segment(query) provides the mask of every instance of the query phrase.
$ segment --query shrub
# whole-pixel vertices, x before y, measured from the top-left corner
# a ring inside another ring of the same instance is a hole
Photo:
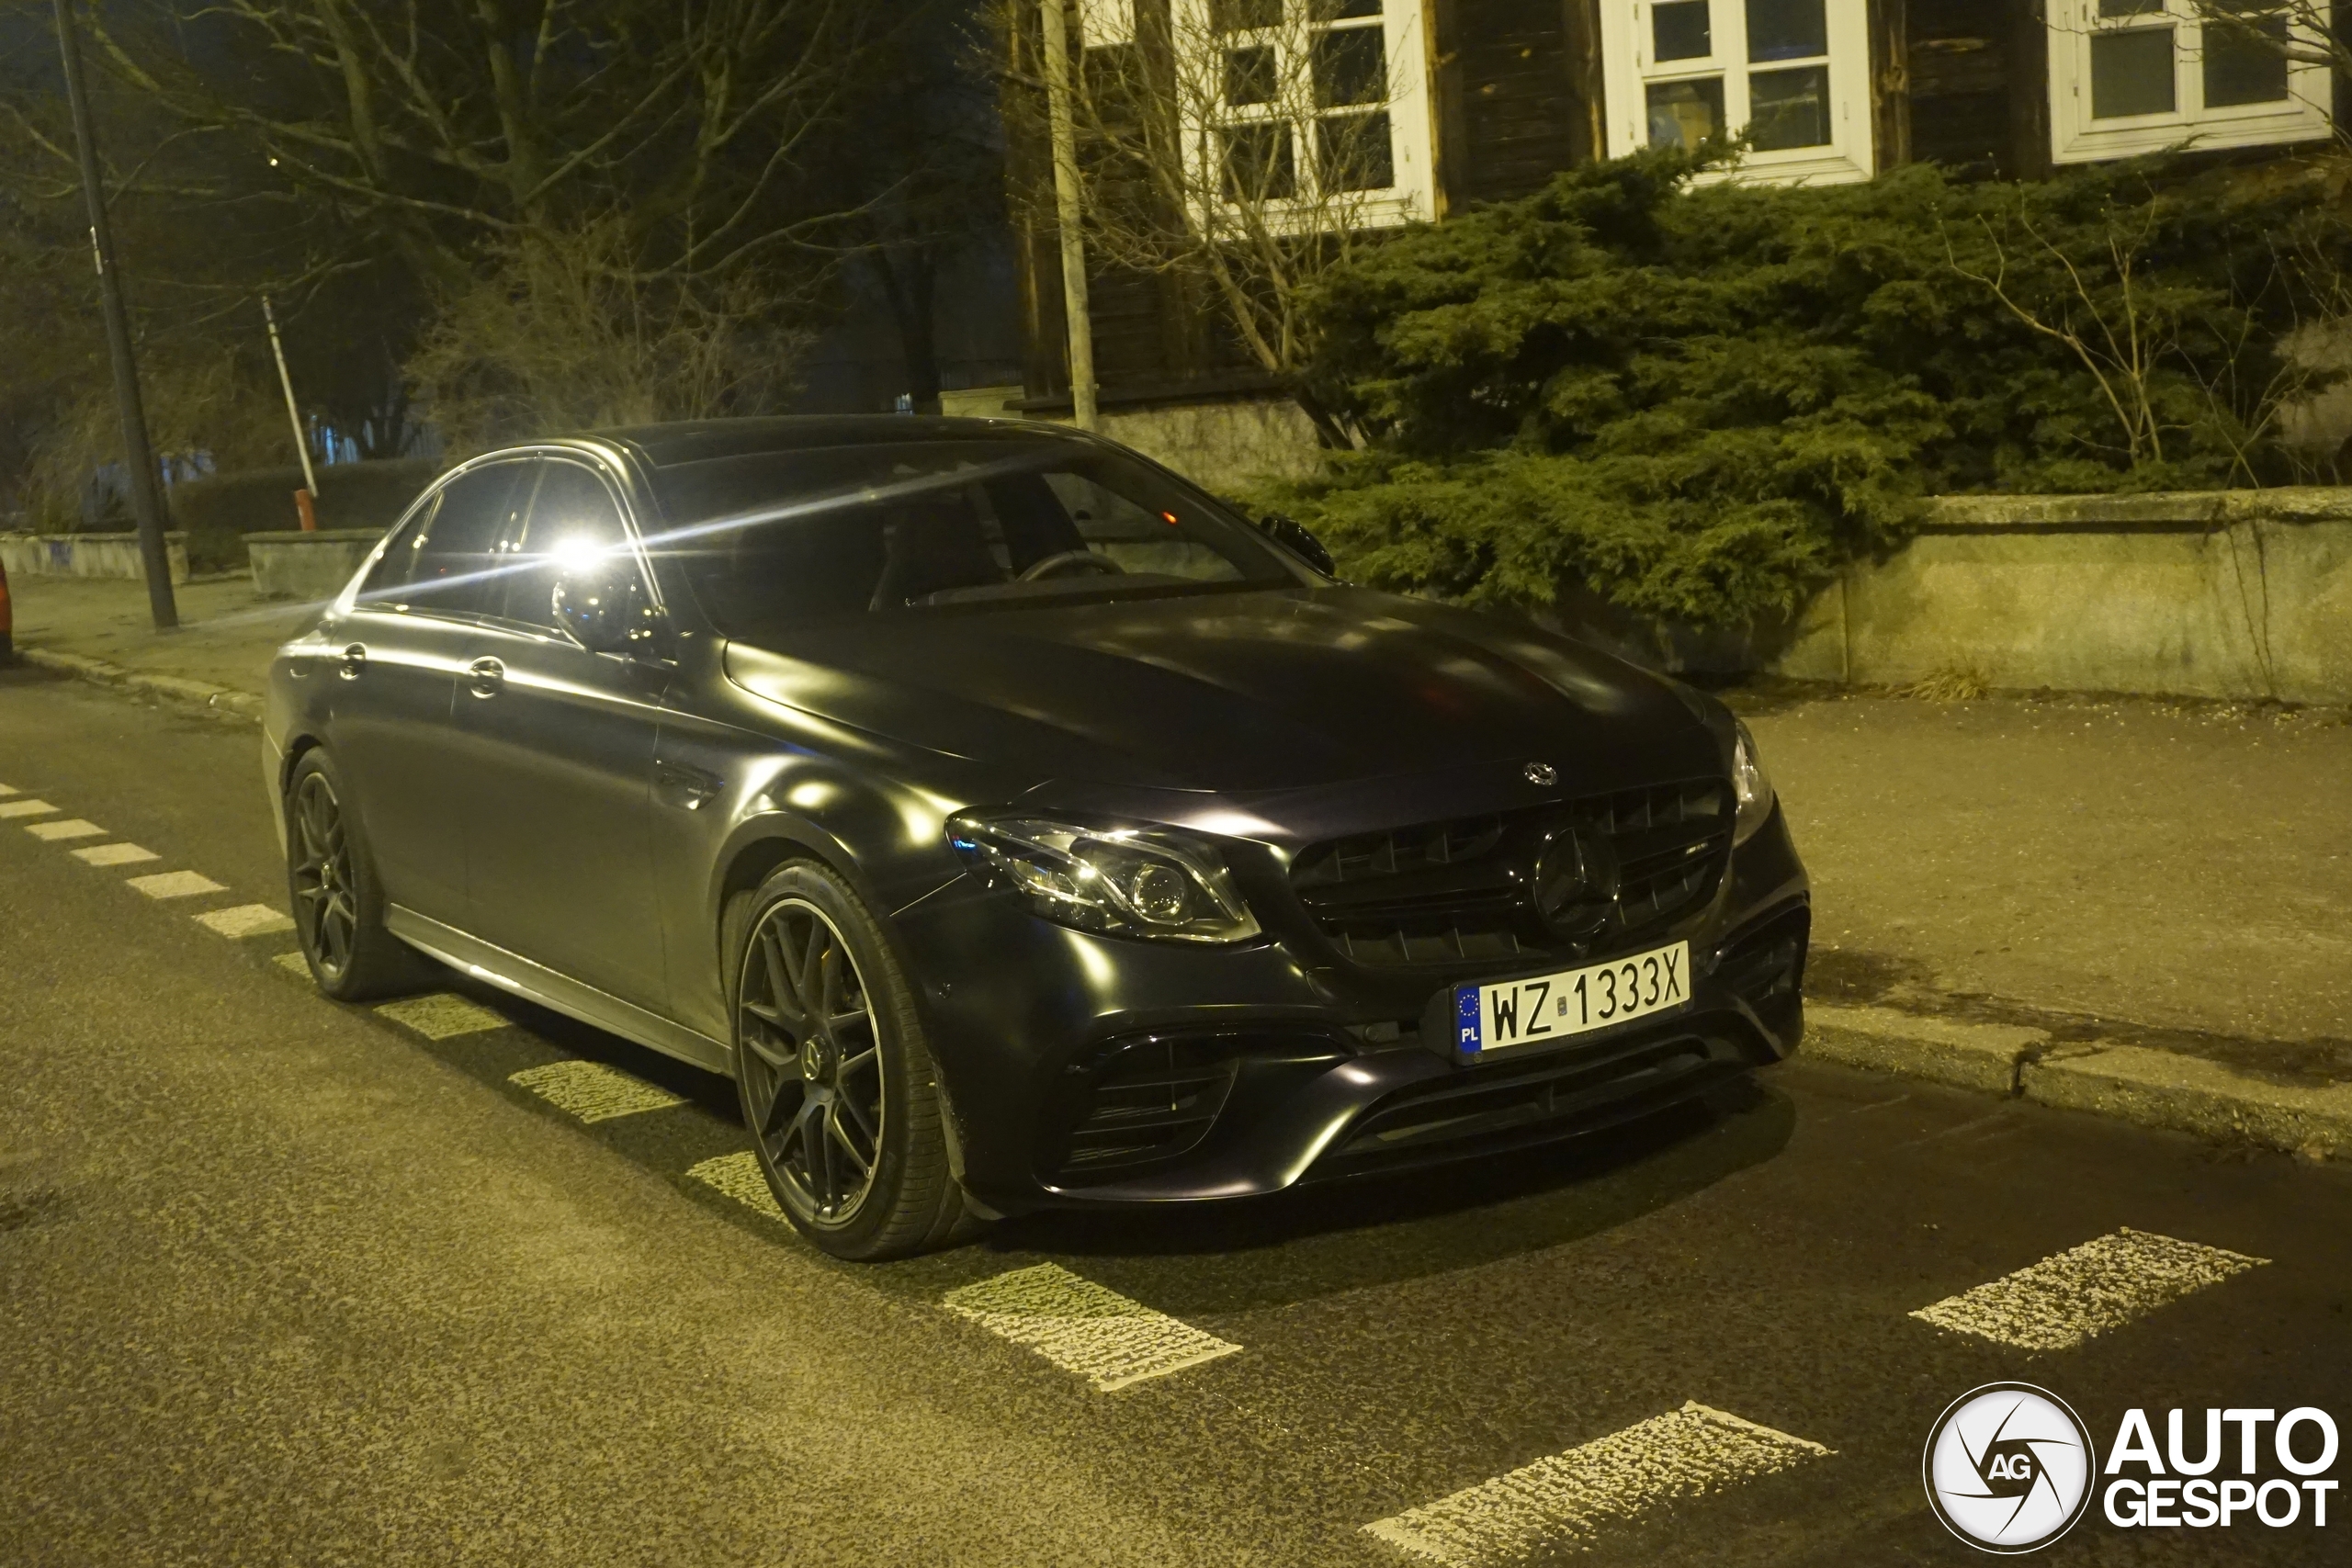
[[[243,533],[300,527],[292,492],[304,483],[300,467],[252,469],[177,483],[168,491],[174,527],[186,530],[192,570],[232,570],[247,563]],[[322,529],[389,527],[435,473],[437,466],[432,459],[402,459],[333,465],[318,468],[317,514]]]
[[[2292,468],[2277,438],[2278,409],[2316,383],[2279,354],[2281,338],[2331,308],[2346,241],[2318,179],[2281,175],[2255,181],[2145,164],[2095,169],[2033,185],[1956,185],[1928,165],[1842,187],[1689,185],[1709,159],[1665,149],[1564,173],[1544,193],[1405,233],[1328,279],[1314,303],[1313,392],[1369,438],[1320,478],[1256,494],[1322,531],[1359,581],[1476,602],[1543,606],[1577,581],[1637,615],[1722,625],[1791,607],[1838,560],[1898,538],[1925,493],[1984,489],[2084,491],[2268,482]]]

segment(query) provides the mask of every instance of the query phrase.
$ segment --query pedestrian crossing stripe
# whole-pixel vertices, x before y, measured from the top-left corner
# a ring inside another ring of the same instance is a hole
[[[445,993],[436,993],[378,1005],[375,1012],[433,1041],[506,1027],[507,1019],[462,997]]]
[[[85,819],[67,818],[55,821],[28,823],[24,830],[38,840],[52,841],[79,838],[106,837],[107,830]]]
[[[234,939],[288,931],[295,929],[293,920],[281,911],[267,904],[253,904],[203,912],[193,917],[197,921],[219,934]]]
[[[1603,1531],[1679,1498],[1708,1495],[1834,1453],[1831,1449],[1694,1402],[1364,1528],[1366,1532],[1419,1557],[1454,1568],[1480,1568],[1523,1560],[1544,1548],[1588,1548]]]
[[[104,867],[153,861],[161,858],[157,853],[130,842],[117,842],[72,850],[70,853],[86,864],[96,867]]]
[[[1061,1369],[1087,1378],[1098,1392],[1109,1392],[1239,1352],[1241,1348],[1151,1309],[1053,1263],[1012,1271],[948,1292],[942,1303],[947,1309],[1045,1357]]]
[[[1934,1325],[2033,1351],[2065,1349],[2269,1260],[2124,1227],[1908,1314]]]
[[[582,1122],[592,1123],[628,1115],[671,1108],[684,1102],[683,1098],[605,1064],[584,1060],[565,1060],[512,1074],[508,1081],[526,1089]]]
[[[786,1217],[778,1205],[752,1151],[748,1150],[700,1161],[687,1171],[688,1178],[709,1186],[728,1197],[767,1216],[781,1221]]]
[[[0,801],[0,818],[10,818],[51,814],[60,809],[46,801],[33,798]]]
[[[128,878],[128,886],[151,898],[164,899],[227,891],[224,886],[192,871],[177,871]]]

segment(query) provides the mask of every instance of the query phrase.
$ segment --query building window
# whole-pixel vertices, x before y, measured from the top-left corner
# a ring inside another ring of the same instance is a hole
[[[1191,99],[1204,122],[1198,154],[1214,162],[1226,201],[1296,211],[1343,204],[1350,227],[1377,226],[1434,217],[1427,80],[1419,0],[1176,0],[1170,17]]]
[[[1644,146],[1695,145],[1710,137],[1745,130],[1750,151],[1730,178],[1794,182],[1866,179],[1872,167],[1865,7],[1860,0],[1603,0],[1601,13],[1609,153],[1619,156]]]
[[[2329,73],[2321,39],[2309,37],[2311,63],[2288,60],[2283,47],[2301,36],[2286,13],[2246,0],[2240,8],[2242,27],[2225,27],[2204,20],[2194,0],[2049,0],[2052,156],[2061,164],[2097,161],[2181,146],[2222,148],[2312,140],[2329,135]]]

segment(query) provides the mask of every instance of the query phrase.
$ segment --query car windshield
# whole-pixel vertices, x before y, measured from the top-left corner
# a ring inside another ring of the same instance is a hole
[[[669,525],[657,550],[680,565],[714,625],[729,637],[747,637],[845,616],[1298,583],[1301,573],[1250,526],[1170,477],[1119,453],[1076,440],[963,439],[782,451],[674,465],[657,469],[653,484]]]

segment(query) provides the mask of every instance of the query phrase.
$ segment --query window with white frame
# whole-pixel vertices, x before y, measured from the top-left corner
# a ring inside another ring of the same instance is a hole
[[[2207,17],[2195,0],[2048,0],[2052,155],[2060,163],[2090,162],[2185,145],[2219,148],[2303,141],[2328,135],[2331,84],[2323,41],[2284,10],[2253,0],[2231,6],[2235,20],[2228,25]],[[2285,50],[2298,38],[2312,47],[2295,51],[2312,56],[2309,62],[2290,60]]]
[[[1197,152],[1211,162],[1225,201],[1269,209],[1344,207],[1351,226],[1374,226],[1434,216],[1426,73],[1418,0],[1179,0],[1170,12],[1181,71],[1203,121]]]
[[[1600,7],[1608,152],[1620,156],[1645,146],[1695,145],[1710,137],[1745,130],[1750,151],[1730,177],[1792,182],[1860,180],[1873,172],[1865,0],[1603,0]]]

